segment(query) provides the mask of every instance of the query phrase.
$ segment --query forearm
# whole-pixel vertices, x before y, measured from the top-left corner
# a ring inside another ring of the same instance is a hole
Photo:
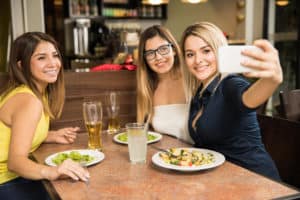
[[[269,79],[259,79],[250,87],[245,91],[242,98],[243,100],[244,105],[245,105],[250,108],[255,108],[267,101],[270,96],[272,96],[272,95],[280,83],[280,82],[273,81]]]
[[[44,142],[45,143],[56,143],[56,134],[55,136],[56,132],[57,131],[48,131],[48,133],[47,137]]]
[[[54,179],[56,172],[56,167],[51,167],[40,164],[37,163],[25,157],[19,156],[14,156],[14,158],[13,159],[8,161],[8,169],[13,172],[17,173],[20,176],[28,179],[35,180],[47,179],[50,180]]]

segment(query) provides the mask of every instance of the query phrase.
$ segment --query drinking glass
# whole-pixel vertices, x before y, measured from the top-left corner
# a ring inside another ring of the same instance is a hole
[[[106,96],[106,107],[108,115],[108,128],[107,132],[110,134],[117,133],[120,129],[120,124],[119,113],[120,107],[119,100],[119,96],[118,92],[114,91],[110,91],[112,92],[108,92]]]
[[[142,123],[128,123],[124,126],[126,126],[127,136],[128,134],[128,140],[129,156],[131,163],[145,163],[146,161],[147,147],[147,130],[145,130],[145,125]]]
[[[83,115],[86,128],[88,132],[88,148],[102,151],[102,140],[101,136],[102,128],[102,105],[100,101],[87,101],[83,102]]]

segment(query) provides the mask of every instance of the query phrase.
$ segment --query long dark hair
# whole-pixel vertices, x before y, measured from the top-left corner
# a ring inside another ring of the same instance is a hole
[[[51,36],[41,32],[27,32],[16,38],[12,45],[10,53],[9,66],[8,65],[9,80],[7,85],[5,89],[4,96],[12,90],[17,87],[21,85],[25,85],[29,87],[33,92],[43,103],[44,109],[47,114],[52,118],[56,118],[60,116],[63,107],[65,95],[64,80],[63,71],[63,67],[61,67],[58,77],[56,82],[48,84],[46,91],[40,92],[35,84],[31,70],[30,64],[31,58],[36,48],[40,42],[48,42],[52,44],[55,48],[58,54],[62,66],[62,57],[57,44],[55,40]],[[47,101],[44,101],[43,97],[48,97]]]

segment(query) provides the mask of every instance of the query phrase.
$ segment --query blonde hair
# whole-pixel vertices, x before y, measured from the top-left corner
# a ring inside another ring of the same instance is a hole
[[[62,58],[56,42],[52,37],[44,33],[40,32],[27,32],[18,37],[13,43],[11,50],[8,70],[9,76],[9,80],[3,94],[3,96],[7,95],[10,91],[17,87],[21,85],[25,85],[29,87],[33,92],[41,101],[43,103],[44,111],[52,118],[58,118],[61,114],[63,108],[65,95],[64,79],[63,72],[63,66],[60,70],[56,82],[48,84],[48,85],[45,91],[41,93],[38,89],[36,85],[31,71],[30,62],[32,56],[37,46],[42,42],[48,42],[52,44],[55,48],[58,54],[62,66]],[[21,67],[19,67],[18,63],[21,63]],[[45,102],[44,97],[48,98]]]
[[[147,40],[152,38],[158,36],[167,41],[172,45],[173,50],[175,53],[174,64],[170,72],[173,77],[177,78],[181,77],[181,69],[183,61],[179,45],[177,44],[176,40],[172,35],[169,30],[159,25],[155,25],[146,29],[141,35],[138,50],[139,54],[138,56],[137,79],[137,121],[142,122],[147,114],[153,115],[153,95],[158,83],[158,76],[149,66],[144,56],[145,46]]]
[[[186,39],[190,36],[195,36],[200,38],[206,42],[212,49],[215,55],[217,56],[217,51],[220,46],[223,46],[227,45],[227,40],[224,34],[221,30],[220,28],[213,24],[208,22],[200,22],[191,25],[186,28],[183,33],[181,40],[181,49],[183,53],[183,55],[185,55],[185,43]],[[197,89],[201,83],[194,75],[190,73],[187,67],[182,67],[182,73],[184,78],[185,86],[185,90],[187,94],[187,96],[188,102],[195,94]],[[185,56],[182,57],[184,57],[185,60]]]

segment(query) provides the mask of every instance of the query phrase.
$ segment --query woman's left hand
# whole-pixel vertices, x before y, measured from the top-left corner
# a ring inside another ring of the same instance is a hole
[[[263,51],[243,50],[242,54],[250,57],[254,59],[253,60],[249,59],[244,60],[241,65],[255,69],[256,71],[244,73],[245,76],[251,78],[257,78],[268,79],[275,83],[275,84],[279,84],[281,83],[283,78],[282,71],[282,70],[279,59],[278,52],[272,45],[269,41],[261,39],[262,40],[258,40],[254,41],[254,45],[261,49]]]
[[[67,128],[63,128],[56,131],[49,131],[48,136],[46,142],[53,142],[63,144],[70,144],[74,142],[77,136],[77,132],[81,129],[78,127],[65,127]]]

